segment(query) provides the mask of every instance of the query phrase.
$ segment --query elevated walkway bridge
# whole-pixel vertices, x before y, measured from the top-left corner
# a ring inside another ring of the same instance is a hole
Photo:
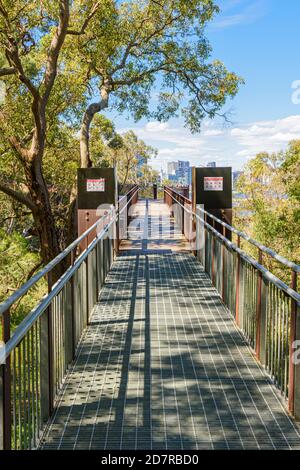
[[[170,188],[164,188],[164,201],[137,200],[137,187],[120,204],[117,212],[109,212],[96,223],[98,230],[97,237],[90,240],[93,227],[77,240],[49,265],[44,268],[0,307],[3,323],[3,341],[0,386],[0,447],[8,449],[221,449],[300,449],[300,431],[296,419],[300,417],[300,367],[294,357],[296,340],[300,338],[299,304],[300,297],[296,290],[296,278],[300,268],[253,241],[260,255],[258,262],[240,249],[241,242],[246,236],[223,223],[223,235],[214,227],[219,221],[201,209],[194,213],[190,201]],[[9,327],[9,309],[57,264],[71,254],[70,267],[12,334]],[[286,285],[264,267],[263,256],[272,256],[292,272],[293,288]],[[237,239],[236,243],[226,237],[228,229]],[[77,250],[84,240],[86,244],[85,250]]]

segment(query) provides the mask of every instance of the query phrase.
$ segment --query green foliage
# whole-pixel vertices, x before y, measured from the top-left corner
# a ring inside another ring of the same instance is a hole
[[[1,303],[25,282],[30,274],[34,272],[35,268],[40,262],[40,258],[37,252],[32,251],[29,241],[15,231],[9,236],[0,228],[0,301]],[[46,291],[46,283],[43,281],[37,284],[31,291],[18,302],[14,306],[11,311],[12,325],[13,328],[26,316],[39,300]]]
[[[218,60],[210,61],[211,48],[204,34],[205,26],[219,10],[212,0],[192,0],[188,2],[180,0],[165,0],[162,7],[161,2],[145,1],[126,1],[116,2],[107,0],[102,7],[97,11],[93,20],[83,35],[76,36],[68,41],[68,53],[73,61],[76,56],[82,68],[86,68],[90,86],[87,90],[87,96],[94,100],[98,90],[105,89],[109,96],[109,106],[122,113],[126,112],[136,120],[146,117],[165,121],[181,112],[186,124],[192,131],[199,131],[204,116],[213,117],[218,113],[228,98],[235,96],[242,81],[236,74],[227,70],[223,63]],[[157,100],[153,101],[152,96],[154,88],[158,90]]]
[[[129,131],[122,135],[117,134],[113,124],[106,118],[101,115],[97,115],[93,123],[91,131],[91,154],[94,165],[100,167],[107,167],[112,166],[116,168],[118,180],[121,185],[130,184],[138,184],[145,185],[157,178],[157,174],[149,167],[148,162],[149,159],[156,156],[157,151],[138,138],[133,131]]]
[[[220,62],[210,60],[211,48],[204,34],[205,26],[218,10],[213,0],[166,0],[162,3],[154,1],[76,0],[71,2],[46,0],[35,2],[2,0],[0,12],[0,56],[1,80],[5,80],[6,92],[4,103],[0,103],[0,184],[1,188],[0,243],[1,300],[24,281],[39,260],[39,249],[44,260],[48,260],[65,246],[72,230],[70,213],[76,196],[76,170],[80,164],[79,133],[87,105],[102,98],[110,108],[138,119],[150,116],[160,120],[166,120],[180,112],[185,118],[185,124],[197,132],[205,115],[212,117],[219,112],[226,99],[235,95],[242,80]],[[147,163],[157,153],[131,132],[121,136],[117,134],[113,123],[101,115],[94,117],[89,137],[93,165],[117,167],[120,184],[137,183],[144,185],[157,179],[158,175]],[[29,311],[38,296],[33,292],[12,311],[16,322]],[[24,230],[32,236],[30,244],[21,234]],[[52,41],[58,36],[61,48],[56,48]],[[49,226],[53,229],[44,234],[40,227]],[[152,100],[154,90],[158,92],[158,100]]]
[[[292,141],[286,151],[272,154],[264,153],[259,154],[248,163],[243,174],[238,180],[238,190],[246,195],[246,199],[241,201],[236,210],[236,224],[243,230],[259,241],[273,250],[300,265],[299,223],[300,217],[300,141]],[[274,271],[288,283],[290,280],[290,273],[283,270],[271,259],[267,258],[265,262],[270,269]],[[258,251],[250,248],[248,244],[244,242],[244,248],[256,257]]]

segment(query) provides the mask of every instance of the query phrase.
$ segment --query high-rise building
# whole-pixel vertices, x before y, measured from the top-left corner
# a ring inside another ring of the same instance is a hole
[[[190,163],[187,161],[178,161],[178,167],[176,173],[177,179],[178,177],[178,182],[184,185],[188,185],[189,183],[189,175]]]
[[[169,178],[169,175],[176,175],[176,172],[178,168],[178,161],[173,161],[175,162],[168,162],[167,166],[167,170],[168,176]]]
[[[188,161],[177,161],[173,162],[168,162],[167,167],[167,169],[168,179],[183,185],[189,185],[190,183],[190,162]]]
[[[209,162],[207,163],[207,167],[216,167],[216,165],[217,167],[216,162],[212,161],[214,162]]]

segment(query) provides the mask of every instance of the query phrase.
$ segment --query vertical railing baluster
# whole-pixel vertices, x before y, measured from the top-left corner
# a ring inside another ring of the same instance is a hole
[[[18,385],[17,383],[18,391],[18,414],[19,438],[19,442],[18,449],[23,449],[22,431],[23,427],[22,412],[22,383],[21,379],[22,375],[21,358],[21,345],[19,344],[17,348],[18,356]]]
[[[288,398],[288,382],[289,362],[289,324],[290,326],[289,318],[289,314],[290,298],[286,298],[285,307],[285,327],[284,331],[285,343],[285,375],[284,382],[285,398]]]
[[[12,376],[13,380],[13,449],[16,450],[17,448],[17,400],[16,373],[17,373],[16,366],[16,348],[12,353],[12,368],[13,372]]]
[[[211,278],[213,286],[215,285],[215,272],[214,274],[215,266],[215,235],[212,231],[211,246]],[[213,218],[212,223],[213,228],[215,228],[215,222]]]
[[[6,360],[4,364],[0,364],[0,449],[11,450],[11,434],[12,430],[11,421],[11,360],[10,355]],[[4,345],[7,343],[10,338],[10,311],[6,310],[2,316],[2,341]]]
[[[222,301],[225,302],[225,243],[223,242],[221,243],[222,257],[222,262],[221,260],[222,268],[222,288],[221,293],[222,291],[221,297],[222,295]],[[222,226],[222,233],[225,238],[226,235],[226,230],[224,226]]]
[[[262,299],[262,273],[258,269],[257,274],[257,293],[256,314],[256,336],[255,343],[256,355],[258,359],[260,358],[260,354],[261,338],[260,339],[261,331],[261,321]],[[258,262],[261,266],[263,262],[263,254],[261,250],[259,248]]]
[[[290,331],[289,352],[290,356],[289,375],[289,391],[288,404],[289,410],[293,415],[295,411],[295,365],[293,360],[294,350],[294,344],[296,340],[298,323],[299,325],[300,321],[297,322],[297,304],[292,298],[291,303],[291,310]],[[293,269],[292,273],[291,286],[293,290],[297,291],[297,274]],[[297,396],[297,416],[300,412],[299,396]]]

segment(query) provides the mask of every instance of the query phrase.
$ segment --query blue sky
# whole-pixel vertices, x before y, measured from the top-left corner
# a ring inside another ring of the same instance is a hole
[[[300,137],[300,59],[300,38],[299,34],[300,0],[219,0],[218,3],[222,11],[207,28],[207,35],[213,48],[213,57],[222,60],[228,68],[244,78],[245,82],[236,98],[226,104],[224,111],[230,111],[232,124],[228,127],[219,120],[204,122],[202,132],[194,135],[184,128],[180,119],[173,119],[167,123],[141,121],[137,123],[113,115],[118,130],[122,132],[130,128],[148,143],[158,149],[158,156],[151,163],[156,169],[165,168],[168,161],[180,159],[190,161],[192,165],[204,165],[209,161],[215,160],[219,166],[231,166],[235,169],[241,169],[248,159],[260,151],[276,151],[286,147],[289,140]]]

